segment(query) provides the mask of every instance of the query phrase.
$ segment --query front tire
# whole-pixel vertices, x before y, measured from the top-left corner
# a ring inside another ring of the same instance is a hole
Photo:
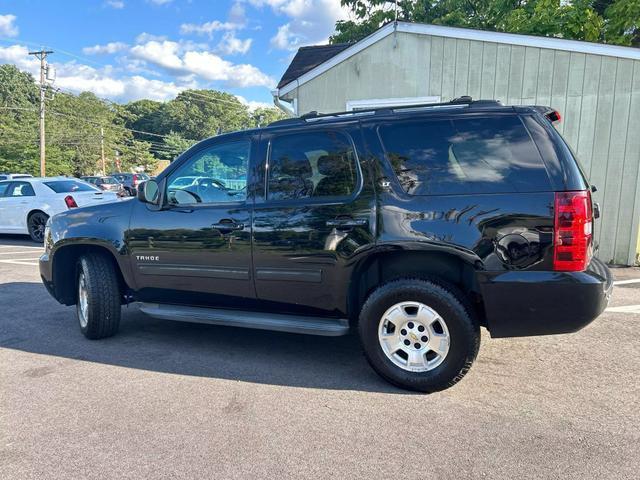
[[[360,337],[367,360],[376,372],[391,383],[401,388],[429,393],[449,388],[462,379],[470,368],[478,353],[480,341],[479,327],[471,309],[463,295],[455,289],[430,281],[415,279],[403,279],[390,282],[380,287],[369,296],[361,311],[358,328]]]
[[[33,241],[40,244],[44,243],[44,237],[45,227],[48,220],[49,216],[42,212],[35,212],[30,214],[27,220],[28,233]]]
[[[121,307],[119,286],[117,274],[113,263],[106,255],[93,253],[82,256],[78,261],[77,276],[77,294],[76,309],[81,332],[89,339],[99,339],[112,336],[118,331],[121,313]]]

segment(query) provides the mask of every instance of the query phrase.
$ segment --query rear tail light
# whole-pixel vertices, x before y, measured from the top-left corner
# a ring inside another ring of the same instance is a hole
[[[77,208],[78,206],[74,198],[70,195],[69,195],[64,198],[64,200],[66,205],[69,209],[73,208]]]
[[[545,113],[545,117],[553,124],[555,124],[560,123],[562,119],[561,114],[557,110],[551,109],[549,111]]]
[[[558,271],[584,271],[591,260],[593,247],[592,248],[593,218],[591,196],[590,191],[576,191],[572,192],[559,192],[555,193],[554,250],[553,270]]]

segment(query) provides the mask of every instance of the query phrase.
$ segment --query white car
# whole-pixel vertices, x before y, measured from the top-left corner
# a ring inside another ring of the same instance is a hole
[[[45,177],[43,178],[23,178],[12,180],[0,181],[0,233],[29,234],[35,242],[43,243],[45,226],[49,217],[68,209],[109,202],[118,200],[117,194],[110,192],[105,192],[92,185],[77,179],[62,177]]]

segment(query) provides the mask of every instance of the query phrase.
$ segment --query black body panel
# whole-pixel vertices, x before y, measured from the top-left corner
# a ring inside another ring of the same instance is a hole
[[[88,246],[106,249],[116,260],[130,301],[201,306],[325,317],[356,319],[362,302],[382,278],[395,278],[410,270],[412,276],[435,271],[457,271],[449,278],[461,280],[458,286],[466,291],[492,336],[514,336],[572,332],[584,326],[600,314],[606,305],[613,285],[607,267],[595,259],[585,272],[569,273],[553,272],[554,202],[556,191],[583,190],[589,186],[560,134],[534,108],[479,104],[476,108],[447,108],[327,118],[320,121],[290,120],[269,128],[219,136],[200,143],[181,155],[156,179],[160,185],[189,159],[206,147],[243,138],[252,140],[250,166],[246,181],[246,198],[239,202],[185,206],[144,204],[137,199],[70,211],[53,218],[40,268],[45,285],[61,303],[74,303],[67,290],[55,283],[64,280],[55,273],[57,256],[69,246]],[[463,116],[481,119],[489,115],[520,118],[526,138],[534,141],[548,176],[548,187],[519,192],[410,195],[398,179],[396,167],[381,141],[378,126],[399,120],[445,119]],[[314,132],[334,130],[349,138],[357,158],[358,182],[353,194],[342,198],[269,199],[268,190],[270,147],[274,138],[298,132]],[[385,267],[370,275],[366,268],[374,263]],[[225,222],[231,222],[239,228],[224,229]],[[407,263],[395,262],[402,257],[414,259]]]

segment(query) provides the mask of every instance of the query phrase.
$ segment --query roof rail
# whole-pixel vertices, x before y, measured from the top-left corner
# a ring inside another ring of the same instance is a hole
[[[453,99],[448,102],[407,105],[389,106],[348,111],[325,113],[320,113],[316,111],[312,111],[297,117],[274,121],[269,126],[290,125],[305,123],[327,119],[332,119],[344,117],[356,117],[364,115],[380,115],[401,112],[404,110],[411,111],[418,109],[427,109],[431,108],[487,106],[503,106],[498,100],[473,100],[471,96],[462,96]]]

